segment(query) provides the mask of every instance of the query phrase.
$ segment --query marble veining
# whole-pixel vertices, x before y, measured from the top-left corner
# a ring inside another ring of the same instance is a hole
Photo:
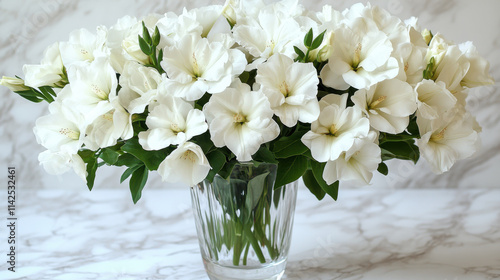
[[[305,190],[299,191],[291,249],[285,279],[323,280],[340,279],[348,280],[371,279],[410,279],[463,280],[500,279],[500,190],[344,190],[336,203],[327,198],[320,202]],[[194,280],[207,279],[200,256],[190,202],[189,190],[177,188],[168,190],[148,190],[137,205],[133,205],[127,190],[96,190],[92,193],[72,190],[51,190],[23,191],[18,194],[17,272],[6,271],[5,263],[1,265],[0,279],[167,279]]]
[[[413,188],[457,188],[464,189],[477,187],[496,188],[500,178],[497,170],[500,163],[500,115],[497,108],[500,104],[500,34],[498,30],[500,19],[497,14],[500,9],[500,2],[496,0],[469,1],[465,0],[427,0],[423,1],[403,0],[372,0],[371,4],[381,6],[396,16],[405,19],[411,16],[419,17],[421,26],[430,28],[433,32],[441,32],[448,38],[458,43],[470,40],[474,42],[480,52],[491,64],[491,73],[497,82],[494,86],[482,88],[474,91],[470,94],[470,109],[483,127],[482,137],[483,147],[474,158],[458,162],[451,171],[440,176],[434,175],[423,161],[416,166],[406,162],[394,161],[389,163],[390,175],[386,177],[379,175],[375,176],[371,188],[386,189]],[[126,0],[120,2],[91,0],[85,1],[43,0],[10,1],[0,0],[0,26],[3,38],[0,42],[0,74],[9,76],[22,75],[22,65],[27,63],[34,64],[41,60],[44,49],[53,42],[67,40],[69,32],[82,27],[93,31],[97,25],[112,26],[122,15],[131,15],[139,17],[151,13],[163,13],[167,11],[181,12],[183,7],[191,8],[212,4],[224,4],[223,0],[202,0],[190,1],[170,0],[166,1]],[[47,107],[29,103],[9,92],[7,88],[1,87],[0,120],[0,168],[14,164],[22,175],[21,186],[25,188],[63,188],[84,189],[84,183],[75,175],[70,173],[57,177],[48,175],[38,163],[37,155],[44,149],[36,143],[32,130],[36,119],[41,116],[47,114]],[[119,178],[123,170],[118,168],[103,168],[98,171],[96,186],[103,188],[127,188],[119,185]],[[349,0],[321,0],[319,1],[302,1],[304,6],[309,9],[319,11],[323,5],[328,4],[342,11],[357,1]],[[163,188],[157,176],[153,175],[147,188]]]

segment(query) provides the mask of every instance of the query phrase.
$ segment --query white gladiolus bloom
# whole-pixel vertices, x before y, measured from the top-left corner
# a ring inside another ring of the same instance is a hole
[[[138,134],[139,142],[145,150],[159,150],[167,147],[171,145],[176,145],[181,144],[189,140],[194,136],[202,134],[207,130],[208,126],[205,121],[205,117],[202,111],[193,108],[191,104],[177,97],[165,96],[158,100],[158,104],[154,108],[149,114],[146,120],[146,124],[149,129]]]
[[[328,62],[322,70],[320,76],[325,85],[331,87],[342,90],[348,89],[351,86],[358,89],[370,87],[371,85],[384,80],[394,78],[398,73],[399,69],[397,60],[391,56],[393,49],[391,42],[385,33],[379,30],[369,21],[362,18],[356,18],[350,22],[350,26],[346,25],[335,30],[335,35],[332,53]]]
[[[122,87],[118,96],[120,103],[131,114],[138,114],[143,113],[147,105],[148,105],[157,98],[158,92],[161,84],[167,77],[160,75],[156,69],[152,67],[147,67],[135,62],[130,61],[125,64],[123,72],[120,78],[120,86]]]
[[[52,152],[57,152],[62,151],[71,154],[76,154],[83,144],[83,140],[85,135],[86,127],[85,121],[83,115],[72,108],[58,101],[50,103],[49,108],[50,114],[37,119],[34,131],[37,141],[40,144]],[[69,91],[69,87],[65,87],[61,92]]]
[[[327,184],[331,184],[337,181],[351,181],[358,185],[364,185],[369,184],[371,180],[381,161],[381,148],[374,142],[378,138],[377,133],[371,131],[368,137],[355,139],[353,146],[347,151],[342,153],[337,160],[327,162],[323,174],[323,178]]]
[[[294,63],[292,59],[282,54],[274,54],[266,63],[259,65],[256,78],[256,82],[260,84],[263,92],[268,98],[272,108],[283,124],[289,127],[296,125],[298,121],[310,123],[316,120],[320,113],[319,106],[317,99],[317,86],[319,82],[316,70],[312,64]]]
[[[108,55],[109,50],[105,47],[106,37],[106,32],[105,27],[99,27],[96,35],[87,30],[82,28],[74,31],[70,33],[69,40],[68,42],[61,42],[60,45],[61,57],[63,64],[67,67],[74,63],[81,62],[92,62],[97,57],[103,57]]]
[[[281,14],[277,14],[272,11],[262,10],[259,14],[257,18],[253,18],[243,25],[236,25],[233,29],[233,34],[236,42],[245,48],[253,57],[258,58],[251,65],[256,65],[263,62],[274,54],[279,53],[292,57],[296,56],[292,46],[299,45],[305,33],[294,18],[285,16]]]
[[[461,85],[470,88],[481,86],[494,84],[494,80],[489,74],[489,69],[490,67],[489,62],[480,56],[475,46],[470,42],[465,42],[467,43],[460,44],[459,48],[468,60],[470,64],[470,67],[465,76],[461,82]]]
[[[408,25],[408,31],[410,36],[410,40],[411,44],[408,45],[409,50],[410,50],[408,55],[401,58],[400,63],[400,67],[399,74],[397,78],[404,81],[408,82],[410,85],[414,86],[423,80],[423,72],[427,66],[427,62],[425,58],[427,51],[428,47],[421,33],[417,31],[414,27]]]
[[[52,175],[59,175],[64,173],[72,169],[82,180],[86,182],[87,172],[85,166],[85,164],[82,159],[78,154],[72,154],[64,152],[55,152],[47,150],[39,154],[38,159],[40,163],[44,168],[46,172]]]
[[[321,112],[318,119],[311,124],[311,130],[304,135],[301,140],[311,151],[313,158],[320,162],[324,162],[336,160],[342,152],[348,151],[353,145],[355,139],[367,136],[370,128],[369,120],[363,116],[362,112],[356,107],[346,107],[347,103],[348,94],[341,95],[331,94],[322,98],[319,103]]]
[[[279,127],[273,119],[273,112],[267,98],[261,91],[255,92],[251,91],[249,86],[241,83],[236,83],[233,88],[228,88],[223,92],[219,94],[213,95],[203,109],[208,121],[211,138],[216,147],[220,147],[227,146],[236,156],[238,161],[248,161],[252,159],[251,157],[259,148],[262,143],[268,142],[276,138],[279,134]]]
[[[195,185],[204,180],[210,171],[211,167],[201,148],[197,145],[191,142],[185,142],[177,147],[171,154],[166,157],[158,167],[158,172],[161,176],[163,181],[171,183],[181,182],[190,186]]]
[[[217,20],[218,20],[222,13],[222,5],[211,5],[209,6],[192,9],[188,11],[184,10],[182,15],[191,18],[200,24],[202,28],[202,32],[200,35],[205,38],[211,30]]]
[[[169,78],[165,83],[166,89],[168,93],[185,99],[189,101],[194,101],[200,99],[206,92],[214,94],[224,91],[231,83],[234,77],[242,73],[246,65],[246,59],[244,55],[241,51],[234,49],[227,49],[221,42],[211,42],[205,38],[188,35],[183,38],[177,45],[169,48],[165,51],[163,60],[161,63]]]
[[[418,110],[417,108],[418,117],[429,119],[436,119],[447,111],[452,109],[457,103],[457,99],[450,91],[446,89],[446,85],[442,82],[435,82],[431,80],[424,80],[417,84],[415,88],[417,95],[417,102]]]
[[[363,111],[370,121],[370,125],[376,130],[393,134],[401,133],[405,130],[409,123],[409,116],[417,110],[416,95],[412,87],[408,83],[395,79],[384,81],[374,85],[367,89],[361,89],[356,92],[352,98],[355,105]]]
[[[431,41],[426,56],[426,62],[429,63],[433,57],[434,61],[433,74],[432,79],[436,81],[441,81],[445,83],[448,90],[450,90],[453,94],[462,90],[462,86],[461,83],[470,68],[470,63],[466,56],[461,52],[458,46],[452,45],[453,43],[445,40],[440,34],[436,34]]]
[[[72,94],[67,101],[69,106],[74,106],[84,114],[89,122],[92,122],[95,118],[108,112],[114,108],[111,102],[116,98],[117,80],[116,73],[111,66],[106,58],[98,58],[88,65],[75,65],[71,67],[68,73]]]
[[[119,19],[115,25],[108,30],[106,45],[110,48],[110,62],[113,67],[118,73],[122,73],[124,65],[128,61],[135,61],[144,64],[149,64],[149,57],[143,53],[139,45],[138,35],[142,36],[143,31],[142,22],[143,20],[151,35],[158,21],[159,15],[150,15],[141,20],[141,21],[134,17],[126,16]]]
[[[25,77],[25,85],[31,87],[35,88],[43,86],[61,87],[64,86],[63,79],[65,77],[64,68],[59,48],[59,43],[54,43],[45,50],[44,57],[39,65],[24,65],[23,70]]]
[[[131,119],[131,115],[123,108],[119,105],[117,99],[113,104],[114,109],[98,117],[87,127],[86,132],[85,144],[89,149],[94,150],[115,145],[118,139],[130,139],[133,135],[133,129]]]
[[[421,118],[417,118],[417,122],[420,132],[421,138],[416,140],[416,143],[419,148],[422,155],[431,166],[432,171],[437,174],[448,171],[457,160],[464,159],[471,156],[477,149],[479,145],[479,138],[476,130],[477,124],[473,118],[469,113],[452,112],[440,118],[432,120]]]

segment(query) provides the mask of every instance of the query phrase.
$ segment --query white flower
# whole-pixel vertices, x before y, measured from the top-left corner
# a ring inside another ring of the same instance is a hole
[[[431,80],[424,80],[417,84],[415,88],[417,94],[418,116],[423,118],[430,119],[436,119],[447,111],[452,109],[457,103],[457,99],[450,91],[446,89],[446,85],[442,82],[435,82]]]
[[[387,35],[362,18],[356,18],[350,24],[335,30],[335,36],[332,54],[327,64],[321,71],[320,76],[325,85],[337,89],[343,90],[347,89],[351,86],[358,89],[366,88],[378,82],[388,79],[394,78],[398,73],[399,69],[397,60],[391,56],[393,49],[391,42]]]
[[[172,153],[165,158],[159,166],[158,171],[162,178],[162,180],[172,183],[180,182],[192,186],[197,184],[205,179],[211,168],[208,160],[199,146],[191,142],[185,142],[177,147]]]
[[[494,84],[494,80],[489,73],[489,62],[480,56],[475,46],[470,42],[465,42],[467,43],[460,44],[459,48],[468,60],[470,64],[470,68],[468,69],[467,73],[461,82],[461,85],[470,88],[481,86]]]
[[[423,118],[417,118],[417,122],[420,132],[421,138],[416,140],[417,145],[422,155],[431,166],[432,171],[437,174],[448,171],[457,160],[464,159],[472,155],[477,150],[479,138],[478,133],[475,129],[477,124],[474,119],[469,113],[455,112],[451,112],[437,119],[431,120]]]
[[[234,77],[242,73],[246,64],[246,59],[244,55],[241,51],[234,49],[227,49],[221,42],[210,42],[208,39],[195,36],[187,35],[175,46],[169,48],[165,51],[163,61],[160,63],[170,79],[165,82],[166,91],[173,95],[184,98],[189,101],[195,101],[202,97],[206,92],[211,93],[220,93],[230,85]]]
[[[409,124],[409,116],[417,110],[416,95],[412,87],[408,83],[395,79],[384,81],[374,85],[367,89],[361,89],[356,92],[352,98],[355,105],[363,111],[370,121],[370,125],[375,129],[384,132],[395,134],[403,132]]]
[[[317,86],[319,81],[315,67],[311,63],[307,64],[301,63],[294,63],[292,59],[282,54],[275,54],[265,63],[258,66],[256,81],[261,84],[263,93],[268,97],[271,107],[284,125],[291,127],[297,124],[297,121],[308,123],[315,121],[319,115],[319,105],[317,99]]]
[[[448,90],[454,93],[461,91],[462,87],[461,83],[468,71],[470,67],[470,63],[466,56],[461,52],[458,46],[452,44],[452,42],[446,41],[440,34],[436,34],[432,39],[430,43],[426,58],[427,63],[430,63],[432,58],[434,61],[433,74],[432,79],[436,81],[441,81],[445,83]]]
[[[359,185],[364,185],[369,184],[373,176],[373,173],[377,170],[378,166],[381,161],[381,148],[374,142],[378,137],[377,133],[371,131],[368,137],[355,139],[353,146],[347,151],[342,153],[337,160],[327,162],[323,174],[323,178],[327,184],[331,184],[337,181],[351,181]]]
[[[66,172],[71,169],[84,181],[86,182],[86,178],[87,174],[85,164],[82,159],[78,154],[72,154],[64,152],[55,152],[47,150],[39,154],[38,159],[40,163],[44,168],[46,172],[52,175],[57,175],[62,174]]]
[[[191,18],[200,24],[202,28],[202,32],[200,35],[205,38],[211,30],[214,25],[221,15],[222,13],[222,5],[211,5],[209,6],[192,9],[188,11],[184,10],[182,15]]]
[[[126,140],[133,136],[133,130],[131,116],[124,108],[119,105],[117,99],[113,103],[113,109],[98,117],[87,127],[86,131],[85,144],[89,149],[94,150],[115,145],[118,139]]]
[[[59,46],[61,53],[61,58],[65,66],[68,67],[72,64],[78,62],[92,62],[95,58],[100,56],[102,57],[107,56],[107,48],[105,47],[106,37],[106,30],[102,27],[97,28],[97,34],[94,34],[87,30],[82,28],[74,31],[70,33],[69,40],[68,42],[61,42]]]
[[[149,15],[140,21],[134,17],[126,16],[119,19],[115,25],[108,30],[106,45],[110,48],[110,62],[113,67],[118,73],[122,72],[124,66],[127,61],[135,61],[144,64],[149,64],[149,57],[143,53],[139,45],[138,35],[142,36],[143,31],[142,22],[143,20],[151,35],[154,31],[154,29],[159,19],[159,15]]]
[[[108,112],[114,108],[111,102],[116,98],[117,80],[116,73],[111,66],[106,58],[98,58],[88,65],[84,64],[75,65],[69,69],[68,76],[72,93],[71,97],[68,97],[68,105],[73,106],[85,114],[88,122],[92,122],[96,118]]]
[[[401,57],[400,64],[400,72],[397,78],[401,80],[406,81],[411,85],[414,86],[423,80],[423,72],[427,66],[427,62],[425,58],[427,51],[428,47],[421,33],[417,31],[414,27],[408,25],[408,31],[410,36],[410,40],[411,44],[407,45],[409,51],[407,56]]]
[[[272,121],[273,112],[267,98],[261,91],[255,92],[251,91],[248,85],[239,83],[234,85],[234,88],[228,88],[223,92],[219,94],[213,95],[203,109],[208,121],[211,138],[216,147],[220,147],[227,146],[236,156],[238,161],[247,161],[251,160],[251,156],[258,150],[261,144],[268,142],[276,138],[279,133],[279,127],[273,119]]]
[[[57,100],[49,105],[50,114],[37,119],[34,131],[37,141],[40,144],[52,152],[62,151],[71,154],[76,154],[83,144],[83,139],[85,135],[86,125],[83,115],[76,111],[71,106],[66,106]],[[69,91],[69,87],[65,87],[61,92]]]
[[[205,117],[202,111],[193,108],[191,104],[177,97],[165,96],[158,99],[158,103],[149,114],[146,120],[146,124],[149,130],[138,133],[139,142],[145,150],[159,150],[167,147],[172,144],[176,145],[181,144],[189,140],[194,136],[202,134],[207,130],[208,126],[205,121]]]
[[[151,102],[157,98],[158,92],[161,84],[167,77],[160,75],[156,69],[152,67],[147,67],[132,61],[130,61],[125,64],[122,75],[120,77],[120,83],[121,89],[118,96],[120,102],[130,114],[138,114],[143,113],[145,109]]]
[[[319,103],[321,112],[318,119],[311,124],[311,130],[304,135],[301,140],[311,151],[313,158],[320,162],[324,162],[336,160],[342,152],[348,151],[352,146],[356,138],[367,137],[370,127],[369,120],[363,116],[362,112],[356,107],[346,107],[347,103],[348,94],[341,95],[331,94],[322,98]]]
[[[54,43],[45,50],[44,57],[39,65],[24,65],[23,70],[25,77],[25,85],[31,87],[35,88],[43,86],[61,87],[64,86],[63,77],[65,77],[64,70],[63,72],[64,67],[62,62],[60,53],[59,48],[59,43]]]
[[[233,34],[236,42],[245,48],[253,57],[258,58],[253,64],[258,64],[263,62],[274,54],[279,53],[284,54],[290,57],[294,57],[295,53],[293,46],[298,45],[301,41],[305,33],[294,18],[286,16],[266,10],[262,10],[256,18],[249,19],[249,21],[243,25],[236,25],[233,29]]]

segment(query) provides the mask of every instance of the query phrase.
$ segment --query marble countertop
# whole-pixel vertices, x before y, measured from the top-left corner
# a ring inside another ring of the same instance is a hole
[[[326,198],[319,203],[306,189],[299,190],[292,244],[285,279],[399,279],[428,279],[455,280],[500,279],[500,190],[489,189],[463,190],[387,190],[371,189],[341,190],[338,203]],[[161,279],[206,280],[197,242],[188,189],[146,189],[137,205],[133,205],[127,189],[96,189],[91,192],[79,190],[17,190],[16,273],[8,271],[4,260],[1,265],[0,279]],[[2,256],[7,247],[6,234],[2,225]]]

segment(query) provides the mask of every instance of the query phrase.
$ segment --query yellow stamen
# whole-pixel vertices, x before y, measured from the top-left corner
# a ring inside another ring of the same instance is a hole
[[[187,160],[193,162],[191,163],[195,163],[197,158],[196,154],[190,150],[188,150],[184,152],[180,158],[184,160]]]
[[[445,127],[445,128],[441,130],[438,134],[432,135],[431,138],[432,141],[439,141],[443,139],[445,135],[445,133],[447,129],[447,127]]]
[[[283,81],[280,85],[279,87],[280,91],[285,97],[285,98],[289,96],[290,92],[288,85],[286,82],[287,81]]]
[[[94,84],[92,84],[91,87],[92,90],[99,99],[103,100],[107,100],[108,98],[109,93],[107,93],[101,89],[101,88]]]
[[[380,97],[371,103],[369,107],[371,108],[375,108],[388,97],[386,96],[380,96]]]
[[[80,135],[80,133],[69,128],[61,128],[59,131],[60,134],[65,136],[73,140],[78,140]]]
[[[233,121],[236,123],[242,124],[246,122],[247,122],[246,117],[240,113],[238,113],[233,116]]]
[[[353,56],[352,66],[355,71],[357,70],[361,59],[361,54],[362,46],[359,42],[354,52],[354,58]]]
[[[176,134],[183,131],[184,130],[180,129],[178,125],[174,123],[173,122],[170,126],[170,129]]]
[[[337,129],[335,124],[332,124],[329,129],[330,136],[331,135],[336,135],[334,134],[338,131],[338,127]]]

